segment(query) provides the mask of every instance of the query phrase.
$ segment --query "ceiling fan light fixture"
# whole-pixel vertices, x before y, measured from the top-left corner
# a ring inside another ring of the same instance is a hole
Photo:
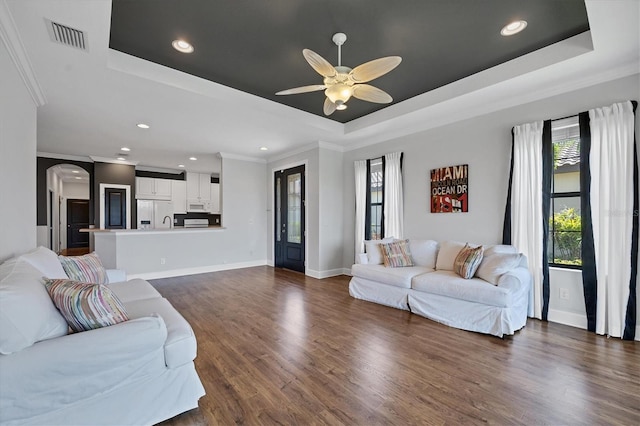
[[[349,100],[353,93],[352,88],[348,85],[342,83],[338,83],[328,87],[325,91],[325,95],[334,103],[338,105],[338,101],[342,104],[346,103]]]
[[[341,102],[342,101],[337,101],[336,104],[336,110],[345,110],[347,109],[347,105],[346,104]]]
[[[506,36],[510,36],[518,33],[525,29],[527,26],[527,22],[523,20],[519,20],[510,23],[502,28],[501,32],[501,35]]]

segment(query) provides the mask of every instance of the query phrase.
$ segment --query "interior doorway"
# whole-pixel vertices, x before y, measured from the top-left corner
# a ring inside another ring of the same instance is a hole
[[[67,249],[89,248],[89,232],[80,232],[81,229],[85,228],[89,228],[89,200],[77,199],[67,199]]]
[[[305,165],[274,172],[274,200],[275,222],[274,227],[275,231],[274,240],[274,266],[284,268],[305,273]]]

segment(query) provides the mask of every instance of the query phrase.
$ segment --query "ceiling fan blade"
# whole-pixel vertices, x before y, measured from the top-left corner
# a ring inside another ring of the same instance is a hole
[[[370,81],[379,77],[389,72],[399,65],[402,60],[402,58],[398,56],[389,56],[370,61],[354,68],[350,73],[351,79],[356,83],[362,83]]]
[[[275,94],[277,95],[284,95],[297,94],[317,91],[326,89],[326,85],[307,85],[309,86],[304,86],[280,91]]]
[[[312,68],[317,72],[324,77],[332,77],[336,75],[336,71],[334,67],[326,60],[318,54],[311,50],[307,49],[303,49],[303,54],[305,58]]]
[[[389,103],[393,101],[392,97],[384,91],[373,86],[366,84],[357,84],[353,86],[352,92],[354,97],[364,101],[372,102],[377,103]]]
[[[325,100],[323,110],[325,115],[328,116],[332,114],[336,109],[336,105],[328,98],[325,98]]]

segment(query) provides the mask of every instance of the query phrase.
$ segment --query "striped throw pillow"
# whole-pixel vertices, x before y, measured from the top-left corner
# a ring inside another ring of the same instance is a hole
[[[385,267],[405,267],[414,266],[414,265],[409,246],[409,240],[400,240],[390,243],[380,244],[380,249],[383,256],[383,262]]]
[[[97,254],[94,252],[89,254],[81,256],[73,256],[69,257],[63,256],[58,257],[62,266],[68,277],[72,280],[88,283],[103,284],[108,284],[108,277],[106,271]]]
[[[470,279],[473,277],[481,262],[483,257],[483,246],[479,246],[475,248],[470,247],[468,243],[463,248],[456,257],[454,263],[454,272],[463,278]]]
[[[129,320],[128,316],[123,305],[114,293],[106,285],[80,282],[66,279],[44,279],[45,285],[53,302],[74,332],[79,332],[108,326]]]

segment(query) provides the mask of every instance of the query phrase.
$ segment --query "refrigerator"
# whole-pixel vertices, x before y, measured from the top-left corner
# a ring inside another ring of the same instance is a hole
[[[173,206],[171,201],[147,200],[137,200],[137,225],[138,229],[156,229],[169,228],[173,227]]]

